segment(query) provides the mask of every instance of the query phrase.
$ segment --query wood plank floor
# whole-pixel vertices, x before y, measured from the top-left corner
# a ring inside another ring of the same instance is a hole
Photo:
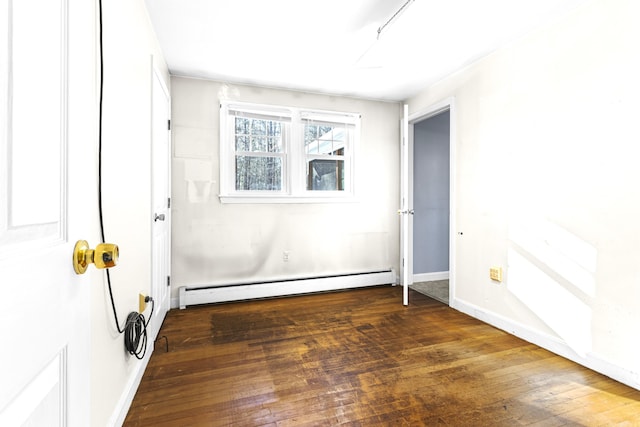
[[[401,287],[384,286],[340,292],[275,299],[204,306],[170,311],[159,334],[168,337],[170,351],[165,353],[164,340],[159,340],[124,424],[128,426],[317,426],[332,425],[366,426],[439,425],[470,426],[582,426],[640,425],[640,392],[471,318],[414,291],[410,291],[410,307],[401,306]]]

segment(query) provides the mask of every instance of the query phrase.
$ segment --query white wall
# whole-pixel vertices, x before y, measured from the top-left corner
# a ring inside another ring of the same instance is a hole
[[[174,305],[178,287],[230,283],[367,271],[373,269],[398,267],[399,222],[397,217],[399,170],[399,104],[360,100],[348,98],[228,84],[211,81],[172,77],[173,148],[172,207],[173,222],[172,241],[172,282]],[[227,100],[362,113],[361,139],[357,154],[356,177],[357,202],[332,204],[221,204],[219,197],[219,104],[220,100]],[[291,254],[288,262],[283,262],[283,250]]]
[[[455,96],[458,156],[455,195],[458,209],[454,222],[458,236],[456,261],[454,306],[614,376],[638,388],[640,368],[640,341],[636,338],[640,315],[640,171],[638,164],[640,97],[639,2],[620,0],[597,0],[588,2],[569,15],[445,79],[408,101],[412,112],[420,111],[447,97]],[[503,284],[490,281],[488,271],[491,266],[501,266],[506,270]]]
[[[121,329],[129,312],[138,310],[138,292],[150,293],[151,269],[151,184],[150,177],[152,54],[155,65],[168,84],[168,72],[151,27],[143,0],[112,0],[103,2],[104,50],[103,184],[105,235],[107,241],[118,244],[120,249],[120,263],[111,270],[112,285]],[[126,413],[127,400],[131,398],[145,364],[125,352],[123,336],[116,332],[106,281],[102,287],[92,291],[92,334],[91,411],[92,425],[100,426],[118,424]],[[152,343],[148,343],[150,355]]]

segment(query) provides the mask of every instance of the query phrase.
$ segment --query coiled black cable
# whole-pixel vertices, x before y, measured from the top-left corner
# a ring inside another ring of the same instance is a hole
[[[129,354],[133,355],[140,360],[143,358],[146,352],[147,344],[147,323],[143,314],[135,312],[130,312],[125,325],[125,348]],[[150,319],[153,317],[154,303],[152,298],[148,298],[152,305]]]

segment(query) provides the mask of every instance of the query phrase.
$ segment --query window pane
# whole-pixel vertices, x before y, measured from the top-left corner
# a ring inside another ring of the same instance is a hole
[[[282,152],[282,138],[280,137],[270,137],[269,136],[268,141],[267,151],[271,153]]]
[[[249,137],[245,136],[236,136],[236,151],[249,151],[250,149],[249,141]]]
[[[342,125],[321,125],[310,123],[305,124],[304,134],[305,152],[308,154],[321,154],[336,155],[340,150],[344,151],[345,144],[347,137],[347,129]]]
[[[308,161],[307,176],[307,190],[330,191],[344,191],[345,187],[344,182],[344,160],[332,160],[316,159]]]
[[[264,157],[236,156],[236,190],[271,191],[280,191],[282,188],[282,159],[278,157]]]
[[[278,152],[282,152],[282,123],[275,121],[266,121],[266,128],[267,142],[266,151],[271,153]]]
[[[282,130],[283,124],[278,121],[259,119],[236,117],[235,122],[236,151],[271,153],[278,153],[283,152],[283,134]]]
[[[252,135],[266,135],[266,121],[264,120],[257,120],[253,119],[252,122],[251,127],[251,131]]]
[[[317,126],[307,125],[305,128],[305,150],[307,154],[318,154],[318,145]]]
[[[265,137],[252,137],[251,140],[251,151],[256,152],[266,152],[267,150],[266,151],[267,146]]]
[[[248,135],[250,132],[250,119],[243,118],[239,117],[235,117],[235,131],[237,135]]]

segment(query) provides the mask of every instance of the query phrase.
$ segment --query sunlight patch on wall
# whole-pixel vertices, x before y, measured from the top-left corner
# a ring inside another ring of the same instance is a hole
[[[509,232],[510,240],[572,284],[589,297],[593,297],[595,293],[595,274],[597,263],[597,250],[591,245],[559,226],[543,219],[538,220],[528,218],[526,219],[512,222]]]
[[[535,314],[563,339],[576,353],[584,357],[592,348],[592,323],[593,311],[589,303],[595,297],[596,289],[595,275],[597,267],[597,251],[595,247],[567,230],[534,213],[513,212],[510,223],[509,234],[511,245],[508,251],[508,283],[507,288]]]
[[[534,313],[561,337],[576,353],[583,357],[592,349],[591,327],[592,317],[592,312],[591,308],[559,283],[511,247],[508,251],[508,272],[509,278],[508,289]]]

